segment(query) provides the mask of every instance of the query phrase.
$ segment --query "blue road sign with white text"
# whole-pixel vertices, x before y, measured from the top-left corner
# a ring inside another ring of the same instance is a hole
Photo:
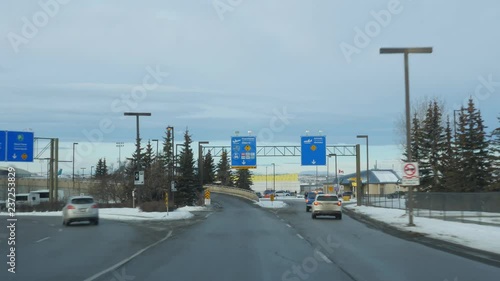
[[[7,134],[6,131],[0,131],[0,161],[5,161],[6,157],[6,138]]]
[[[34,136],[33,132],[9,131],[7,132],[6,157],[6,161],[11,162],[33,162],[34,140]]]
[[[244,137],[231,137],[231,165],[233,169],[255,169],[257,165],[256,152],[256,137],[252,136],[248,136]]]
[[[326,136],[301,136],[301,166],[321,166],[326,165]]]

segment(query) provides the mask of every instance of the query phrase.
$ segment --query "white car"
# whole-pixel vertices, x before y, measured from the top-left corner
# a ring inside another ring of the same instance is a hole
[[[314,219],[318,216],[325,215],[334,216],[341,221],[342,217],[342,203],[336,194],[318,194],[313,202],[311,210],[312,214],[312,218]]]
[[[73,196],[75,197],[70,197],[67,203],[63,208],[62,212],[63,216],[63,225],[68,226],[71,222],[82,221],[88,221],[93,224],[98,225],[99,221],[99,216],[98,205],[91,196]]]
[[[285,197],[290,196],[292,195],[288,192],[284,192],[278,191],[280,192],[276,192],[276,196],[279,197]]]

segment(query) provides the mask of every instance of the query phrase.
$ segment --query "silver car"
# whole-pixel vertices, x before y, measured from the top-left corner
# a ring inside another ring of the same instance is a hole
[[[312,217],[314,220],[317,216],[326,215],[335,216],[337,219],[342,220],[342,203],[339,199],[337,195],[333,194],[318,194],[315,199],[311,207]]]
[[[98,206],[94,201],[93,197],[89,196],[75,196],[69,198],[67,204],[63,207],[62,211],[63,215],[63,225],[68,225],[72,222],[81,221],[88,221],[93,224],[98,225],[99,221],[99,213]]]

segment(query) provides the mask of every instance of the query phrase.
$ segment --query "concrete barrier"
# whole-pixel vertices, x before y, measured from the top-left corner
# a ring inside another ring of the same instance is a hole
[[[206,188],[212,193],[218,193],[230,195],[239,197],[254,201],[258,201],[259,199],[257,195],[253,191],[249,190],[232,187],[223,186],[219,185],[205,185]]]

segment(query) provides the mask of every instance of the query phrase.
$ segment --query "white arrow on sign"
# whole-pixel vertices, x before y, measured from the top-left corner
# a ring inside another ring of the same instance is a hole
[[[14,159],[18,158],[16,157],[18,156],[14,153],[12,157]]]
[[[242,164],[245,165],[246,163],[245,159],[244,161],[243,159]]]
[[[316,162],[313,158],[312,163],[313,165],[317,163]]]

